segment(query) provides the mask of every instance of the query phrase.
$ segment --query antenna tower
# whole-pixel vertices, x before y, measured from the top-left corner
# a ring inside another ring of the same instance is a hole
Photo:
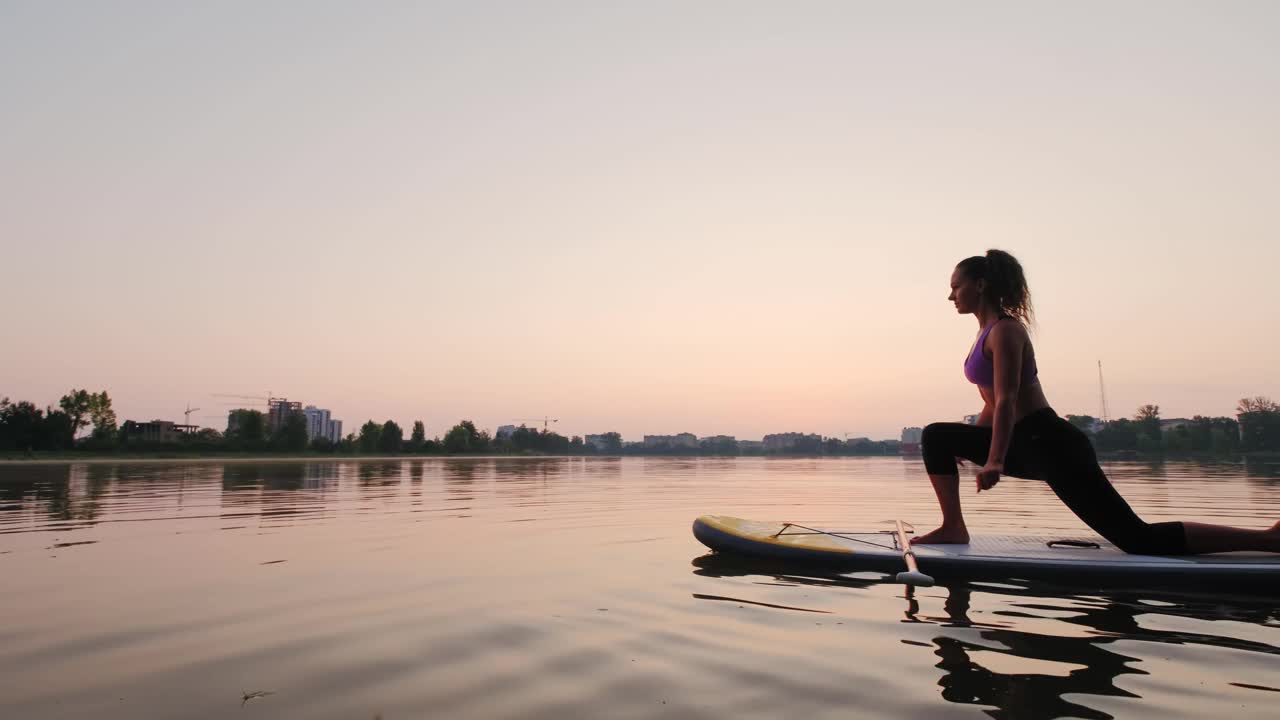
[[[1100,399],[1100,407],[1101,415],[1100,420],[1104,423],[1110,422],[1109,413],[1105,392],[1101,362],[1099,359],[1098,364]]]

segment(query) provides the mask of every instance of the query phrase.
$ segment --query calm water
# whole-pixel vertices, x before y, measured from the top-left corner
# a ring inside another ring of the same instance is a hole
[[[1061,717],[1276,717],[1280,704],[1280,613],[1273,599],[980,583],[906,591],[874,574],[794,574],[713,557],[691,537],[690,521],[705,512],[813,522],[848,530],[900,516],[925,528],[939,519],[920,462],[894,458],[809,460],[632,459],[407,460],[402,462],[0,465],[0,718],[36,718],[590,718]],[[1147,519],[1194,519],[1264,526],[1280,518],[1280,474],[1275,466],[1113,464],[1107,468],[1119,488]],[[1042,484],[1007,479],[994,492],[966,500],[972,531],[1085,531]]]

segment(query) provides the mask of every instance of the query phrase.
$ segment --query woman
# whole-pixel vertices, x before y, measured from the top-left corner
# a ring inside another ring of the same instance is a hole
[[[1009,253],[991,249],[985,254],[960,261],[952,275],[950,299],[960,314],[974,314],[981,329],[963,368],[967,379],[977,385],[984,403],[977,425],[937,422],[924,428],[922,442],[925,465],[943,513],[942,526],[914,539],[913,543],[966,543],[970,540],[960,505],[957,457],[982,465],[976,479],[978,493],[993,488],[1003,475],[1044,480],[1071,510],[1094,530],[1125,552],[1162,555],[1194,554],[1246,550],[1280,552],[1280,523],[1264,531],[1187,522],[1147,523],[1140,519],[1113,487],[1099,467],[1089,437],[1051,409],[1039,380],[1034,352],[1026,330],[1033,312],[1022,266]]]

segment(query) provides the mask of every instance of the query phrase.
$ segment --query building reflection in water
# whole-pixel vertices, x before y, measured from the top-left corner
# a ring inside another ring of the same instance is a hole
[[[244,520],[254,517],[273,525],[290,525],[301,519],[323,516],[327,494],[338,491],[341,479],[340,463],[326,462],[294,463],[290,462],[250,463],[230,462],[222,465],[222,517],[239,521],[223,529],[242,529]]]

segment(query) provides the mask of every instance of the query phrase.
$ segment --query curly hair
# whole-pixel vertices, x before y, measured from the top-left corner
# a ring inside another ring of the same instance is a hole
[[[1008,252],[991,248],[984,256],[972,256],[961,261],[956,267],[972,280],[984,280],[983,300],[999,308],[1002,313],[1018,319],[1028,326],[1034,324],[1034,311],[1026,278],[1021,264]]]

